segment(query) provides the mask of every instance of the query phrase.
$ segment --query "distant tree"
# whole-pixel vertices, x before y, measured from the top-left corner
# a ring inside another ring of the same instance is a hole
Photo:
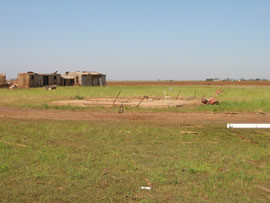
[[[206,81],[214,81],[214,79],[212,78],[207,78]]]

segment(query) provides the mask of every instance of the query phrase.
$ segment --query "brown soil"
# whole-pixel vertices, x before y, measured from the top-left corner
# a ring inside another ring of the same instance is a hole
[[[230,85],[246,85],[265,86],[270,86],[270,81],[208,81],[210,82],[206,81],[109,81],[108,80],[107,85],[123,85],[130,86],[143,85],[141,86],[148,85],[215,85],[219,86]]]
[[[140,121],[147,122],[145,121],[156,122],[163,122],[161,123],[170,122],[178,123],[197,122],[220,123],[231,123],[235,122],[240,123],[270,123],[270,115],[267,114],[263,115],[258,115],[254,113],[229,114],[223,113],[213,114],[215,113],[186,113],[164,112],[126,112],[122,113],[114,112],[103,112],[83,111],[85,112],[77,111],[49,110],[31,109],[15,108],[2,107],[0,110],[0,119],[10,118],[19,119],[37,119],[60,120],[80,120],[85,121],[89,120],[110,121],[119,121],[123,120],[128,121]]]
[[[139,105],[139,107],[148,108],[176,107],[201,105],[201,102],[197,100],[196,101],[192,100],[186,101],[188,100],[183,100],[167,99],[165,102],[165,99],[135,99],[136,98],[129,99],[131,98],[123,99],[118,99],[114,102],[115,99],[105,98],[91,98],[93,99],[83,100],[79,100],[61,101],[57,101],[51,102],[52,105],[65,106],[65,105],[76,106],[104,106],[111,107],[115,105],[116,106],[120,106],[122,103],[124,106],[135,107]]]

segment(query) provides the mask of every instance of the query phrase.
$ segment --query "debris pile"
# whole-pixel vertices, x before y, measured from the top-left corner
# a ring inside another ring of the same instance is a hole
[[[47,85],[46,87],[45,85],[45,90],[53,90],[57,89],[57,85]]]
[[[204,97],[201,98],[201,103],[206,104],[214,105],[219,104],[219,102],[216,98],[219,94],[223,92],[223,90],[218,90],[214,96],[208,99],[207,99]]]
[[[13,80],[11,82],[10,80],[9,87],[11,89],[15,89],[19,87],[18,83],[16,82],[18,81]]]

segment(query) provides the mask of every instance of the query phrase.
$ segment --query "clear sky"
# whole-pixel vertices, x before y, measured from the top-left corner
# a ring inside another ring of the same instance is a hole
[[[61,74],[66,71],[81,70],[98,71],[107,74],[108,79],[119,80],[198,80],[210,77],[257,78],[257,77],[270,79],[270,0],[84,0],[0,0],[0,72],[6,72],[9,78],[16,76],[18,72],[34,71],[44,73],[50,73],[58,70]]]

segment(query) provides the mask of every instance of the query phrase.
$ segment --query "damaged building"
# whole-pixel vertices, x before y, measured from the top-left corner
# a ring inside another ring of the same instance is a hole
[[[70,77],[74,78],[74,83],[75,85],[84,86],[106,86],[106,75],[98,72],[78,71],[76,72],[66,72],[66,74],[62,76],[65,77]]]
[[[74,86],[75,85],[75,81],[74,77],[66,75],[62,75],[62,77],[61,75],[62,81],[61,85],[64,86]]]
[[[4,73],[0,74],[0,84],[6,84],[6,74],[2,74]]]
[[[0,74],[0,88],[8,88],[9,86],[9,85],[6,80],[6,74],[2,74],[4,73]]]
[[[56,73],[48,74],[38,74],[33,72],[30,72],[26,73],[19,73],[18,76],[17,82],[20,88],[25,88],[38,87],[42,87],[50,85],[54,85],[61,86],[61,75]]]
[[[75,72],[67,72],[63,75],[57,74],[57,72],[50,74],[40,74],[32,72],[23,73],[19,73],[17,81],[18,85],[20,88],[24,88],[41,87],[54,85],[59,86],[72,86],[76,85],[81,86],[106,86],[106,75],[96,72],[90,72],[84,71],[82,72],[79,71]]]

